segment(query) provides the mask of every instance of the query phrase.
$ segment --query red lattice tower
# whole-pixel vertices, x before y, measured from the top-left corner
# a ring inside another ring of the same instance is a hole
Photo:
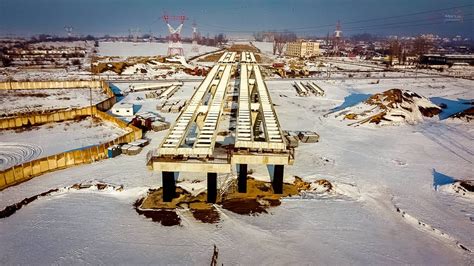
[[[184,57],[184,53],[181,41],[181,31],[183,27],[184,21],[188,19],[185,15],[177,16],[170,16],[165,13],[162,17],[162,18],[167,25],[169,31],[168,42],[169,40],[168,52],[168,56],[179,55]],[[174,28],[170,23],[172,21],[177,21],[180,23],[178,27]]]

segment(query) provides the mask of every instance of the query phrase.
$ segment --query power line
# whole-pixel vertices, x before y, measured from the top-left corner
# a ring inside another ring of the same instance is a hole
[[[402,21],[389,23],[379,24],[370,25],[356,26],[345,28],[345,31],[353,29],[370,29],[374,27],[377,29],[378,28],[381,26],[400,25],[408,24],[426,21],[432,21],[436,20],[437,21],[437,23],[446,23],[443,21],[438,21],[440,18],[432,18],[430,19],[421,19],[406,21]],[[469,16],[473,14],[471,13],[467,14],[464,16]],[[463,19],[463,21],[468,21],[464,19]]]
[[[357,24],[368,22],[398,18],[400,18],[432,13],[456,9],[470,7],[474,6],[474,4],[469,4],[467,5],[453,6],[453,7],[422,11],[418,12],[397,15],[385,17],[381,17],[369,19],[350,21],[343,22],[344,25]],[[304,27],[284,28],[286,29],[273,30],[273,32],[295,31],[300,32],[303,30],[319,29],[320,28],[334,27],[334,24],[327,24],[323,25],[319,25]],[[203,23],[200,24],[205,28],[209,27],[218,29],[223,30],[227,32],[248,33],[253,33],[259,30],[241,30],[225,27]]]
[[[426,26],[430,25],[434,25],[446,23],[442,21],[441,21],[440,22],[428,23],[403,25],[398,25],[386,27],[376,27],[371,29],[389,29],[393,28],[408,27]],[[466,21],[473,21],[474,19],[474,18],[469,19],[463,20]],[[361,30],[357,28],[353,28],[352,31],[359,30]],[[351,31],[351,30],[350,28],[349,30],[345,30],[347,31]]]

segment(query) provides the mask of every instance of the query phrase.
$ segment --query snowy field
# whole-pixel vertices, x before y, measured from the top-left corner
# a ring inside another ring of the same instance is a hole
[[[38,158],[44,157],[75,149],[81,148],[106,142],[114,139],[125,134],[127,132],[110,122],[98,120],[94,122],[91,118],[87,118],[80,121],[68,121],[57,123],[53,123],[35,127],[21,132],[15,132],[15,130],[8,130],[0,131],[0,170],[25,162]]]
[[[154,43],[136,42],[138,43],[130,42],[99,42],[98,55],[101,56],[118,56],[122,57],[139,56],[146,56],[167,55],[168,47],[168,43],[160,43],[152,42]],[[212,47],[208,46],[198,45],[199,49],[198,53],[192,51],[192,44],[188,43],[183,43],[183,47],[184,53],[187,58],[197,55],[217,50],[219,49],[216,47]]]
[[[107,95],[101,91],[103,89],[47,89],[43,90],[39,89],[33,90],[0,90],[0,115],[12,115],[22,112],[43,111],[43,110],[75,108],[80,107],[90,106],[90,99],[92,95],[92,103],[96,104],[108,98]]]
[[[7,218],[0,220],[0,261],[4,264],[177,264],[195,265],[210,264],[214,243],[219,249],[219,264],[267,265],[350,264],[385,264],[468,265],[474,263],[472,253],[464,249],[474,250],[472,231],[474,220],[474,205],[472,200],[437,188],[446,184],[438,180],[448,177],[458,179],[472,179],[474,129],[470,123],[448,119],[432,118],[413,126],[408,125],[380,127],[370,125],[354,127],[328,113],[356,104],[372,94],[393,88],[409,89],[419,94],[448,104],[448,110],[459,107],[459,99],[474,99],[473,81],[447,79],[407,79],[381,80],[379,84],[370,84],[370,80],[342,81],[338,80],[314,81],[326,91],[325,97],[298,97],[290,81],[271,81],[267,82],[283,130],[314,130],[321,135],[319,143],[301,145],[296,150],[295,164],[285,168],[285,180],[290,182],[295,174],[307,181],[325,178],[335,185],[335,193],[284,199],[281,206],[270,209],[270,213],[257,216],[242,216],[217,207],[222,220],[216,225],[197,223],[189,211],[179,211],[183,226],[165,227],[137,214],[132,204],[149,189],[161,187],[161,175],[145,167],[146,152],[159,145],[166,132],[146,133],[152,141],[139,155],[133,157],[122,155],[116,158],[50,173],[0,192],[0,209],[31,196],[53,188],[69,186],[77,182],[98,181],[124,185],[124,191],[100,191],[94,190],[64,191],[39,199]],[[265,167],[249,165],[258,179],[269,179]],[[185,83],[184,87],[171,99],[190,96],[193,84]],[[153,110],[155,103],[143,100],[142,110]],[[187,186],[191,181],[182,174],[180,186]],[[127,95],[124,101],[135,102],[138,95]],[[115,84],[123,89],[128,84]]]
[[[256,47],[263,53],[269,55],[273,55],[273,43],[271,42],[259,42],[255,41],[251,43]]]
[[[146,98],[145,94],[152,92],[153,90],[148,91],[144,91],[129,93],[124,97],[120,99],[120,102],[126,103],[130,103],[134,104],[136,109],[135,111],[139,113],[142,112],[150,112],[158,114],[166,119],[167,122],[174,122],[177,117],[180,113],[165,113],[157,111],[156,106],[161,103],[165,101],[164,99],[152,98]],[[168,101],[188,100],[192,96],[195,87],[199,86],[200,82],[184,82],[182,86],[175,93]],[[130,83],[119,83],[112,85],[117,89],[121,91],[126,91],[129,89]],[[146,84],[144,83],[138,83],[141,84]]]

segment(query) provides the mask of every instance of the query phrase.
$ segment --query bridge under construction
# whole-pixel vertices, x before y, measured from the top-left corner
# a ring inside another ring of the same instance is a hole
[[[249,52],[225,52],[198,87],[180,114],[151,159],[153,169],[162,172],[163,196],[163,201],[168,202],[175,198],[176,188],[176,173],[183,172],[194,172],[207,173],[208,197],[208,202],[215,203],[217,196],[217,174],[232,173],[232,167],[236,165],[238,174],[238,192],[245,194],[247,181],[247,168],[249,164],[259,164],[270,165],[273,189],[274,193],[279,194],[283,193],[283,184],[284,166],[294,163],[294,150],[288,146],[284,137],[260,68],[253,53]]]

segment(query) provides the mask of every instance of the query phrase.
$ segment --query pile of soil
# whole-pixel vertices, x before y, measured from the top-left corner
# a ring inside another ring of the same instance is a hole
[[[180,225],[180,219],[176,212],[177,209],[189,209],[195,219],[205,223],[210,223],[212,224],[220,222],[220,216],[214,205],[206,202],[208,193],[204,192],[194,196],[190,193],[179,187],[176,189],[176,197],[170,202],[162,202],[162,188],[154,190],[150,189],[148,195],[144,198],[138,200],[135,204],[135,208],[139,214],[158,222],[165,226]],[[234,182],[222,196],[218,196],[216,204],[223,208],[238,214],[245,215],[256,215],[264,213],[268,213],[268,208],[281,205],[281,198],[297,195],[302,191],[311,189],[311,184],[302,180],[302,179],[296,176],[293,184],[284,183],[283,190],[283,194],[274,194],[271,183],[257,180],[251,177],[247,178],[247,193],[239,193],[237,189],[237,184]]]
[[[414,98],[422,99],[425,98],[413,92],[409,91],[403,91],[399,89],[391,89],[384,92],[372,95],[369,99],[368,98],[365,102],[370,105],[374,105],[378,106],[381,110],[387,110],[397,108],[402,108],[409,111],[414,111],[411,108],[403,106],[403,102],[414,103]],[[424,115],[422,116],[431,117],[437,115],[441,112],[441,108],[433,104],[433,107],[428,107],[418,106],[419,111]]]
[[[143,215],[148,218],[155,222],[158,222],[165,226],[171,226],[180,225],[181,221],[180,217],[177,214],[174,209],[167,209],[147,210],[143,210],[139,207],[143,204],[144,198],[141,198],[136,201],[134,205],[135,209],[136,210],[138,214]]]
[[[459,112],[453,115],[452,118],[455,118],[460,119],[464,121],[469,122],[473,120],[474,120],[474,107],[472,107],[470,108],[465,110],[461,112]]]
[[[217,62],[221,57],[224,53],[225,52],[220,52],[216,53],[213,53],[205,56],[199,59],[198,58],[198,62]]]
[[[381,124],[392,124],[403,123],[414,124],[420,121],[425,117],[432,117],[440,114],[442,110],[441,108],[430,101],[430,100],[411,91],[398,89],[391,89],[380,93],[374,94],[365,101],[354,106],[346,108],[345,110],[341,112],[346,120],[357,120],[350,125],[358,125],[366,123]]]
[[[259,52],[259,50],[254,46],[247,44],[234,44],[227,50],[230,52],[236,52],[240,53],[245,51],[246,52],[260,53]]]
[[[191,193],[179,187],[176,190],[176,197],[170,202],[162,202],[162,196],[163,192],[162,188],[156,189],[150,189],[147,196],[138,200],[135,204],[135,208],[139,214],[143,215],[148,218],[151,218],[153,221],[158,222],[165,226],[169,226],[180,225],[181,220],[177,214],[175,209],[190,209],[195,219],[205,223],[217,223],[220,219],[219,214],[212,204],[206,203],[207,194],[204,192],[194,196]]]

